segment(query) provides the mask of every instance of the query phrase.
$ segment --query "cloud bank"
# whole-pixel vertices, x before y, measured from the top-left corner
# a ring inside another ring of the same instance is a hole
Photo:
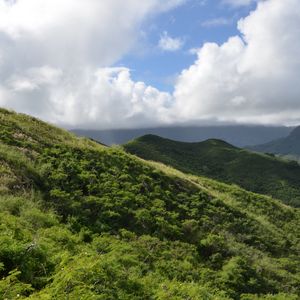
[[[142,82],[133,82],[129,69],[113,67],[119,59],[133,48],[139,36],[142,24],[151,17],[182,4],[184,0],[170,0],[166,1],[152,0],[138,1],[100,0],[24,0],[14,1],[0,0],[0,105],[37,116],[48,121],[71,127],[98,128],[140,127],[185,122],[189,123],[210,122],[271,123],[300,124],[300,2],[296,0],[272,0],[260,1],[255,11],[238,23],[239,35],[230,37],[225,44],[206,43],[197,50],[197,58],[193,65],[180,73],[175,85],[173,94],[163,92]],[[242,4],[250,1],[230,1]]]
[[[300,123],[300,2],[296,0],[270,0],[259,3],[257,9],[244,19],[239,21],[238,26],[241,35],[232,37],[222,45],[207,42],[198,52],[198,58],[192,66],[182,72],[177,82],[174,95],[176,103],[175,108],[176,114],[180,113],[181,119],[189,120],[206,119],[216,119],[220,121],[231,121],[247,123]]]
[[[102,127],[137,126],[145,122],[158,122],[157,113],[163,111],[170,96],[140,82],[132,82],[128,69],[110,68],[134,47],[141,34],[142,24],[150,18],[182,4],[186,0],[169,0],[165,1],[155,0],[130,0],[126,1],[116,0],[22,0],[16,1],[0,0],[0,106],[7,107],[39,117],[48,121],[73,127],[81,126]]]

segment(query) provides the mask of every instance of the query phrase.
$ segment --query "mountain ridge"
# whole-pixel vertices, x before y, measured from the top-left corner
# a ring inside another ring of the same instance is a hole
[[[295,162],[286,161],[269,155],[251,152],[231,145],[223,141],[213,139],[202,142],[192,143],[179,142],[150,135],[146,135],[123,145],[124,149],[128,152],[136,155],[148,160],[159,161],[187,173],[204,176],[228,183],[234,183],[248,190],[259,193],[270,195],[292,205],[299,206],[300,202],[300,166]]]
[[[300,126],[294,129],[287,137],[271,141],[271,142],[259,145],[253,146],[248,146],[249,149],[260,152],[266,152],[275,154],[286,155],[292,155],[299,156],[300,158]]]
[[[108,145],[119,144],[123,144],[128,142],[131,140],[147,134],[152,134],[179,141],[192,142],[196,142],[205,140],[211,138],[221,139],[237,146],[242,147],[249,145],[255,145],[264,143],[279,138],[287,136],[293,128],[287,127],[276,127],[272,126],[268,127],[264,126],[250,126],[225,125],[223,126],[207,126],[165,127],[138,129],[126,129],[104,130],[95,130],[73,129],[72,132],[80,136],[89,137]]]

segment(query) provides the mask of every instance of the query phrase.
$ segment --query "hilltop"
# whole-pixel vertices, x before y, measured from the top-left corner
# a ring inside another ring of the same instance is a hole
[[[247,148],[260,152],[271,153],[283,155],[287,155],[300,157],[300,126],[294,129],[287,137],[274,140],[268,143],[250,147],[250,146]]]
[[[28,116],[0,109],[0,277],[0,299],[103,299],[107,300],[124,299],[157,299],[168,300],[233,299],[254,300],[259,299],[296,300],[300,297],[299,232],[300,219],[299,210],[285,205],[279,201],[205,178],[190,176],[160,164],[145,161],[116,148],[109,148],[84,138],[79,138],[72,134]]]
[[[74,129],[73,132],[81,136],[85,136],[109,145],[118,144],[118,145],[127,143],[131,140],[141,136],[151,134],[179,141],[190,142],[194,142],[203,141],[210,138],[213,138],[225,140],[236,146],[243,147],[251,145],[263,144],[264,143],[287,136],[294,128],[281,126],[277,127],[272,126],[236,125],[220,125],[218,126],[191,126],[146,128],[136,129],[125,129],[103,130],[94,130]]]
[[[281,200],[287,204],[298,207],[300,206],[300,166],[295,162],[291,162],[277,158],[274,156],[251,152],[247,150],[235,147],[223,141],[214,139],[196,143],[191,143],[179,142],[152,135],[146,135],[130,142],[124,145],[125,150],[142,158],[148,160],[158,161],[190,174],[204,176],[227,183],[234,183],[245,189],[258,193],[269,195]]]

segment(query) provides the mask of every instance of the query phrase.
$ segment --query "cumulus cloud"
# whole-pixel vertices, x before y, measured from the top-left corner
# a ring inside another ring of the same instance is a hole
[[[174,115],[180,116],[182,120],[196,120],[215,119],[219,121],[231,121],[249,123],[300,123],[300,2],[296,0],[269,0],[259,3],[257,9],[244,19],[240,20],[238,24],[240,36],[231,37],[226,43],[219,45],[212,43],[207,43],[198,50],[197,59],[194,64],[182,72],[178,79],[174,92],[175,102]]]
[[[124,125],[127,117],[128,124],[139,123],[131,119],[138,118],[144,114],[151,114],[154,106],[164,102],[165,95],[152,88],[139,83],[133,83],[130,78],[128,70],[108,69],[133,48],[140,34],[142,24],[149,18],[173,8],[185,2],[185,0],[131,0],[127,1],[117,0],[8,0],[0,0],[0,106],[4,106],[35,115],[49,121],[64,123],[71,126],[80,125],[85,122],[91,126],[113,126]],[[124,83],[124,90],[121,90],[120,82]],[[118,118],[125,120],[118,123]],[[120,109],[125,109],[121,114]],[[111,117],[115,112],[115,118]],[[141,112],[143,106],[145,111]]]
[[[15,63],[29,65],[45,63],[62,66],[78,63],[98,64],[101,66],[113,63],[132,46],[139,25],[149,13],[156,9],[157,3],[152,0],[139,2],[134,0],[129,2],[115,0],[111,1],[83,0],[66,0],[62,1],[56,0],[26,0],[11,2],[0,0],[0,32],[1,48],[5,47],[6,59],[17,59]]]
[[[40,68],[33,68],[26,70],[24,76],[22,76],[15,74],[6,82],[8,87],[13,91],[17,92],[28,91],[32,91],[41,88],[42,86],[49,85],[57,84],[59,80],[62,76],[62,70],[52,68],[48,66],[44,66]]]
[[[48,121],[69,127],[104,128],[136,127],[183,122],[210,122],[275,123],[300,123],[300,2],[296,0],[273,0],[259,1],[257,8],[238,23],[239,35],[229,38],[224,44],[206,43],[200,48],[193,51],[198,55],[196,61],[179,75],[175,84],[173,94],[163,92],[142,82],[133,82],[129,69],[111,67],[134,46],[142,24],[147,18],[181,4],[185,0],[132,0],[128,1],[114,0],[24,0],[14,1],[0,0],[0,105],[37,116]],[[162,37],[173,39],[166,33]],[[172,49],[174,45],[166,48]]]
[[[180,38],[174,38],[170,37],[168,33],[165,30],[162,35],[159,41],[159,47],[161,50],[168,51],[176,51],[182,48],[182,47],[184,43],[182,39]]]
[[[43,68],[30,70],[24,75],[14,76],[7,81],[7,88],[0,89],[0,104],[5,106],[16,107],[21,111],[29,114],[38,116],[51,122],[75,128],[109,128],[113,127],[118,128],[144,126],[149,126],[155,124],[169,122],[168,117],[168,108],[171,104],[172,98],[170,94],[162,92],[142,82],[135,82],[131,79],[130,70],[126,68],[101,68],[92,73],[88,70],[78,78],[70,81],[70,77],[63,74],[61,70],[50,69],[49,67],[41,67]]]

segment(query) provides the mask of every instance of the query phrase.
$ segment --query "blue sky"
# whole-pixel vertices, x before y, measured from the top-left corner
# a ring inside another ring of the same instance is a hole
[[[141,81],[165,91],[172,92],[174,87],[174,81],[179,73],[184,69],[188,68],[195,60],[197,54],[190,53],[190,49],[201,48],[204,43],[209,42],[214,42],[218,44],[222,44],[231,36],[239,35],[237,28],[237,21],[249,14],[249,12],[255,8],[256,4],[252,3],[248,5],[238,6],[234,6],[223,3],[219,0],[189,0],[185,4],[151,19],[144,25],[142,29],[144,36],[136,49],[120,61],[116,63],[116,66],[126,66],[132,70],[132,78],[136,81]],[[164,51],[158,47],[158,44],[163,32],[167,32],[170,37],[175,38],[180,38],[184,43],[182,48],[177,51]]]

